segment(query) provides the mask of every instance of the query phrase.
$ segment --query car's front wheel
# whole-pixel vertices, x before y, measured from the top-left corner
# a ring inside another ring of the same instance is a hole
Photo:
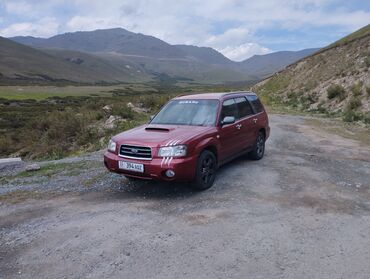
[[[197,166],[195,179],[192,184],[193,188],[197,189],[198,190],[204,190],[210,188],[213,184],[215,180],[216,174],[217,164],[217,160],[215,156],[211,151],[205,150],[200,154],[200,155],[197,162]]]
[[[265,137],[263,132],[261,130],[258,134],[255,145],[254,145],[253,149],[250,153],[250,157],[254,160],[259,160],[263,158],[265,149]]]

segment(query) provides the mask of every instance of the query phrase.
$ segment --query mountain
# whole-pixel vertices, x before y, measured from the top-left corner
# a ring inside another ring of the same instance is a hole
[[[365,122],[370,123],[370,24],[359,30],[318,51],[313,54],[290,65],[284,70],[275,74],[271,77],[257,84],[254,88],[266,102],[275,103],[296,107],[302,110],[306,110],[315,111],[342,116],[345,121],[363,120]]]
[[[185,58],[185,53],[180,50],[161,40],[151,36],[131,32],[121,28],[113,28],[115,29],[110,29],[90,31],[82,31],[57,35],[47,39],[28,37],[16,37],[10,38],[14,41],[34,47],[45,48],[56,48],[80,51],[89,52],[115,52],[127,55],[135,55],[159,58]]]
[[[318,48],[313,48],[309,49],[306,49],[298,51],[281,51],[268,54],[264,55],[255,55],[250,58],[240,62],[240,67],[245,71],[251,73],[256,76],[265,77],[269,75],[282,69],[290,64],[295,62],[305,57],[310,55],[319,50]]]
[[[43,51],[19,44],[8,39],[0,37],[0,83],[20,83],[18,82],[39,83],[61,82],[90,83],[98,83],[105,82],[109,83],[130,82],[150,79],[144,72],[138,73],[140,69],[135,65],[130,64],[130,62],[125,62],[131,67],[113,67],[98,57],[83,53],[61,50]]]
[[[212,48],[208,47],[201,47],[189,45],[175,45],[175,46],[183,51],[189,57],[191,57],[208,64],[223,65],[227,65],[234,64],[232,63],[234,62],[227,58],[219,52]]]
[[[162,82],[165,80],[173,83],[185,81],[189,83],[218,84],[228,82],[247,82],[259,80],[312,52],[311,50],[306,51],[271,54],[263,56],[256,56],[242,62],[234,62],[212,48],[183,45],[171,45],[154,37],[128,31],[121,28],[67,33],[54,36],[48,39],[31,37],[14,37],[10,39],[18,43],[27,45],[68,62],[76,62],[79,58],[87,62],[79,68],[90,65],[89,70],[92,71],[93,62],[89,64],[88,62],[97,59],[102,68],[105,67],[107,74],[111,72],[107,67],[112,66],[111,80],[127,80],[127,70],[130,78],[135,79],[134,73],[138,73],[137,80],[150,79]],[[106,76],[101,78],[95,76],[90,79],[95,81],[106,80]],[[125,72],[123,78],[119,74],[120,70]]]

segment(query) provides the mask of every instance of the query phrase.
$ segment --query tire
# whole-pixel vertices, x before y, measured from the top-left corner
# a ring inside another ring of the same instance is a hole
[[[205,150],[200,154],[198,158],[195,178],[192,184],[192,187],[197,190],[204,190],[210,188],[213,184],[215,180],[216,174],[217,164],[217,160],[215,156],[211,151]]]
[[[265,137],[263,132],[261,130],[258,134],[255,145],[254,146],[252,150],[249,154],[251,159],[255,160],[259,160],[263,158],[265,149]]]

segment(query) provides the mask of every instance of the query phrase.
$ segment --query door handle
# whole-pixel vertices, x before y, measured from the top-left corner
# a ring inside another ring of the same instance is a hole
[[[254,124],[256,124],[258,120],[259,119],[255,118],[252,120]]]
[[[239,131],[240,130],[242,126],[241,124],[237,124],[236,127]]]

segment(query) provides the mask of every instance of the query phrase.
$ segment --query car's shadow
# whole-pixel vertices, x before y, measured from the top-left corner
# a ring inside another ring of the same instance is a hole
[[[229,170],[247,162],[251,162],[248,158],[240,157],[222,166],[218,169],[215,183],[212,188],[203,191],[192,189],[191,183],[179,182],[148,181],[138,180],[130,180],[123,177],[119,177],[119,183],[112,190],[115,197],[123,199],[132,198],[162,199],[170,198],[168,199],[178,198],[180,199],[193,197],[208,192],[216,192],[220,193],[227,190],[228,187],[216,181],[222,176],[226,175]]]
[[[184,198],[192,196],[201,192],[197,191],[191,188],[191,185],[188,183],[164,182],[156,181],[146,181],[136,180],[134,181],[123,178],[119,188],[114,190],[115,196],[125,198],[132,197],[157,199],[170,198]]]

